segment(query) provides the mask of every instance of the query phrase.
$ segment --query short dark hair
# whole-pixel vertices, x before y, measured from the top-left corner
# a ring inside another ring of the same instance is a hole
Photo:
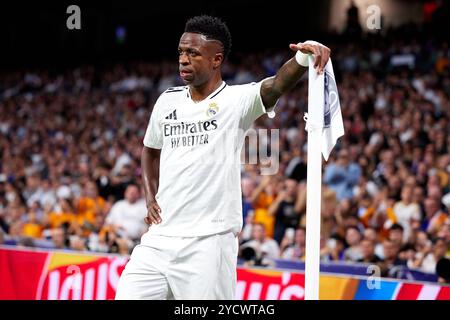
[[[394,230],[398,230],[402,232],[404,232],[404,230],[403,226],[397,223],[394,223],[389,229],[390,231]]]
[[[345,247],[345,239],[340,235],[336,233],[330,236],[332,237],[329,238],[336,240],[336,241],[342,243]]]
[[[222,43],[223,48],[224,60],[228,57],[231,47],[231,35],[227,26],[220,18],[215,17],[207,15],[201,15],[190,18],[186,23],[184,32],[203,34],[205,36],[209,39],[213,39],[218,41]]]
[[[361,235],[361,233],[360,229],[356,226],[351,225],[349,226],[345,229],[345,233],[346,232],[350,229],[354,229],[355,230]]]
[[[136,181],[133,180],[131,181],[126,184],[126,188],[125,189],[131,186],[132,186],[136,187],[140,192],[141,187],[140,186]]]
[[[298,227],[296,231],[301,230],[305,232],[306,232],[306,228],[302,226]]]
[[[435,245],[439,242],[441,241],[445,243],[446,243],[446,239],[442,237],[436,237],[431,240],[433,245]]]
[[[409,243],[406,244],[405,244],[400,248],[400,252],[405,252],[411,250],[416,251],[415,246],[413,244]]]

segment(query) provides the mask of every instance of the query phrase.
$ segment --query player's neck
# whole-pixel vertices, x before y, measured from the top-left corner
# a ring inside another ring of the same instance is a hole
[[[216,77],[215,77],[201,86],[195,86],[197,87],[191,86],[190,87],[189,86],[191,99],[195,102],[199,102],[205,99],[212,93],[220,87],[223,81],[220,75]]]

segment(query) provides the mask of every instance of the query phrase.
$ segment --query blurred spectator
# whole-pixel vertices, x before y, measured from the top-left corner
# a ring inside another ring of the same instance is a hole
[[[106,216],[102,215],[96,215],[92,227],[92,229],[87,238],[87,246],[90,251],[108,252],[110,248],[108,243],[106,241],[105,232],[110,229],[106,225],[105,227],[105,222]]]
[[[241,181],[242,195],[242,201],[243,219],[244,227],[247,222],[247,218],[250,212],[253,212],[254,210],[251,199],[251,196],[255,188],[255,184],[253,180],[247,177],[243,177]]]
[[[363,255],[361,247],[361,239],[362,237],[360,232],[358,228],[354,226],[351,226],[347,228],[345,235],[345,240],[348,246],[345,250],[344,255],[346,260],[354,261],[355,262],[363,258]]]
[[[357,184],[361,174],[361,170],[359,165],[355,163],[349,161],[349,156],[347,150],[340,150],[337,161],[332,163],[326,167],[324,175],[324,183],[328,185],[332,189],[336,192],[337,198],[339,201],[345,199],[351,199],[353,196],[353,189]]]
[[[144,221],[147,211],[145,202],[141,195],[139,185],[131,184],[126,188],[125,195],[125,199],[117,202],[113,205],[106,219],[106,224],[112,228],[118,234],[122,236],[128,237],[133,240],[137,240],[146,231],[147,227]]]
[[[402,188],[401,196],[401,200],[395,203],[393,210],[395,214],[398,225],[399,224],[402,226],[404,231],[403,236],[403,242],[407,242],[410,238],[411,228],[410,226],[411,220],[415,220],[420,221],[421,219],[420,208],[418,204],[414,202],[412,197],[413,187],[409,185],[407,185]]]
[[[416,251],[413,245],[408,243],[401,248],[398,254],[398,258],[406,265],[409,267],[411,267],[416,255]]]
[[[297,182],[301,182],[306,180],[307,170],[306,163],[304,162],[302,154],[300,149],[294,149],[293,152],[293,156],[291,160],[289,161],[285,170],[285,174],[289,179],[293,179],[297,181]]]
[[[447,244],[447,251],[446,255],[450,256],[450,218],[447,218],[446,222],[442,225],[437,234],[437,237],[440,238],[444,239]]]
[[[368,239],[363,239],[360,244],[362,256],[361,258],[357,260],[358,262],[367,263],[378,263],[383,260],[375,254],[375,247],[374,242]]]
[[[423,220],[422,227],[423,230],[432,235],[435,235],[440,226],[446,221],[447,215],[441,210],[439,200],[432,198],[426,198],[424,204],[425,202],[425,219]]]
[[[321,254],[322,258],[321,256],[322,261],[331,262],[336,262],[345,261],[345,240],[341,237],[338,235],[334,235],[327,241],[326,250],[322,250]]]
[[[304,260],[305,255],[306,235],[306,229],[301,227],[295,230],[294,238],[287,232],[294,229],[287,229],[284,237],[281,243],[281,256],[283,259],[296,260]]]
[[[402,226],[402,225],[395,223],[397,224],[393,224],[389,230],[388,239],[389,240],[394,243],[394,244],[400,248],[403,245],[404,241],[404,229]]]
[[[66,249],[68,248],[69,240],[67,237],[66,233],[66,229],[62,227],[57,227],[52,229],[51,233],[51,237],[53,244],[53,248],[58,249]]]
[[[381,272],[382,276],[392,277],[396,278],[401,270],[394,268],[400,266],[406,266],[406,261],[400,259],[398,255],[400,248],[399,244],[391,240],[385,240],[383,243],[384,260],[381,264]]]
[[[104,199],[108,199],[114,192],[114,187],[111,180],[110,175],[111,167],[106,163],[102,164],[101,164],[94,170],[93,175],[99,191],[99,196],[103,198]]]
[[[99,219],[103,221],[110,209],[111,205],[103,198],[99,196],[97,184],[89,179],[85,183],[81,192],[81,196],[76,201],[76,218],[72,225],[73,228],[77,230],[78,235],[87,238],[95,229],[95,224]]]
[[[269,214],[275,215],[275,224],[274,239],[280,244],[287,228],[295,228],[299,225],[300,217],[300,213],[296,205],[297,197],[298,193],[298,184],[296,180],[291,179],[287,179],[284,183],[283,189],[279,191],[275,200],[269,208]]]
[[[370,227],[365,229],[363,235],[363,239],[366,239],[371,241],[375,244],[374,251],[375,255],[376,255],[382,259],[384,258],[383,247],[380,241],[377,231],[373,228],[370,228]]]
[[[256,257],[261,258],[275,259],[279,257],[280,253],[279,247],[276,241],[268,237],[267,237],[264,225],[260,223],[255,223],[252,227],[252,235],[250,240],[242,245],[242,248],[251,248],[256,252]]]
[[[260,181],[259,185],[253,190],[251,197],[251,203],[253,204],[254,212],[254,222],[259,223],[264,225],[265,231],[268,237],[274,237],[274,224],[275,218],[271,213],[270,215],[269,209],[273,202],[275,198],[276,182],[274,177],[270,176],[263,176]]]
[[[97,239],[93,238],[89,239],[92,241],[88,244],[94,247],[96,243],[98,250],[103,252],[112,253],[129,254],[133,246],[134,242],[129,238],[123,235],[120,235],[115,228],[111,227],[112,226],[105,225],[100,232]]]
[[[42,228],[42,223],[38,217],[39,214],[38,211],[37,203],[34,203],[29,210],[26,217],[26,221],[23,226],[23,233],[22,231],[23,236],[27,237],[36,238],[41,238],[42,232],[43,226]]]
[[[55,228],[59,227],[64,224],[70,224],[74,222],[76,218],[75,208],[74,207],[72,198],[59,198],[56,205],[53,209],[49,207],[45,209],[51,212],[45,212],[45,216],[44,220],[50,228]]]
[[[445,239],[440,238],[436,238],[433,242],[433,246],[428,246],[427,249],[417,253],[413,267],[417,268],[424,272],[432,273],[436,273],[436,265],[439,260],[445,257],[447,249],[447,245]]]
[[[76,235],[73,235],[69,237],[69,249],[79,251],[85,251],[88,249],[86,245],[86,240]]]

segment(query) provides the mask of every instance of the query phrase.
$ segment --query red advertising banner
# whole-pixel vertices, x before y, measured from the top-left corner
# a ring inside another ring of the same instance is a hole
[[[0,299],[35,299],[36,289],[38,285],[48,254],[40,252],[15,250],[6,250],[0,249]]]
[[[273,271],[269,270],[243,269],[238,269],[238,275],[236,292],[237,294],[236,298],[239,300],[297,300],[304,299],[304,274],[297,273]]]
[[[97,300],[114,299],[116,287],[121,273],[128,259],[127,257],[89,255],[58,252],[52,252],[0,249],[0,299],[55,300]]]
[[[0,251],[0,300],[107,300],[114,299],[115,293],[120,275],[128,261],[128,257],[113,255],[101,255],[76,253],[56,251],[41,251],[2,247]],[[450,300],[450,287],[439,285],[435,283],[413,283],[391,279],[380,279],[378,285],[374,285],[370,279],[357,278],[329,275],[321,275],[320,282],[320,299],[334,299],[338,300],[359,299],[398,300],[402,299],[417,300]],[[240,300],[304,300],[304,273],[298,272],[238,267],[237,274],[236,298]]]

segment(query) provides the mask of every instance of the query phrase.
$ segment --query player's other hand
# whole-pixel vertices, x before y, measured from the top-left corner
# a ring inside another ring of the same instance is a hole
[[[291,50],[296,51],[300,50],[302,52],[306,54],[314,54],[314,67],[320,75],[322,74],[331,54],[331,50],[327,47],[319,43],[315,44],[309,43],[300,43],[298,44],[290,44],[289,46]]]
[[[160,214],[161,213],[161,209],[156,201],[157,200],[151,200],[147,205],[147,217],[144,218],[145,223],[149,225],[150,226],[153,224],[157,224],[161,223],[162,220]]]

